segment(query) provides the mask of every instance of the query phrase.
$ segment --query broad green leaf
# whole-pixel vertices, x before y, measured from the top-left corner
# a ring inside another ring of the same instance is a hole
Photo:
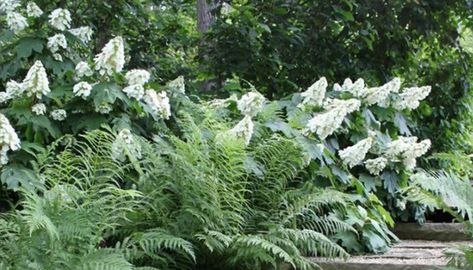
[[[15,48],[18,57],[21,58],[26,58],[31,56],[33,52],[34,51],[38,53],[41,53],[43,49],[44,45],[43,44],[43,40],[36,38],[28,37],[26,37],[21,39],[18,41],[18,45]]]

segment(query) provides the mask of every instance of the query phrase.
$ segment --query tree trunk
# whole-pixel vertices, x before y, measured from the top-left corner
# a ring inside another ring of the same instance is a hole
[[[197,0],[197,25],[198,31],[202,33],[208,30],[213,20],[211,12],[211,8],[207,0]]]
[[[202,34],[206,32],[210,27],[214,20],[212,14],[212,10],[214,7],[214,0],[210,0],[210,5],[207,1],[209,0],[197,0],[197,30]],[[214,89],[216,84],[208,80],[202,82],[201,88],[202,92],[207,93],[211,92],[213,87]],[[200,47],[204,46],[205,39],[200,42]],[[200,52],[198,53],[202,55],[201,59],[206,59],[206,56]]]

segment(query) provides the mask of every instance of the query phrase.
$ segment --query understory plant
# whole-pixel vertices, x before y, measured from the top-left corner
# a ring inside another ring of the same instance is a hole
[[[156,138],[152,142],[124,131],[114,136],[110,130],[92,132],[78,138],[66,137],[58,141],[38,158],[36,172],[44,181],[37,191],[21,188],[22,199],[18,210],[3,214],[0,219],[1,241],[0,263],[3,269],[218,269],[229,269],[277,268],[284,263],[298,269],[312,269],[315,265],[303,256],[347,256],[347,252],[330,237],[339,232],[356,230],[340,217],[347,207],[353,207],[356,197],[331,189],[323,189],[298,183],[295,177],[305,165],[300,155],[294,153],[299,148],[293,141],[276,136],[265,141],[258,148],[246,150],[243,142],[231,139],[214,141],[215,137],[194,125],[189,118],[184,117],[185,140],[168,134]],[[251,172],[244,164],[254,153],[268,166],[263,178],[255,183]],[[314,215],[309,220],[305,212],[310,212]],[[272,159],[276,153],[281,159]],[[58,147],[64,149],[57,155]]]

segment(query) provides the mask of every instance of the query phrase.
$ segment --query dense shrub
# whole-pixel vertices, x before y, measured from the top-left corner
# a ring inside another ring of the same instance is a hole
[[[47,14],[30,2],[27,6],[13,5],[13,11],[2,10],[8,14],[16,14],[14,19],[7,17],[5,22],[3,50],[0,59],[3,63],[1,102],[3,106],[2,112],[16,129],[22,142],[21,148],[9,147],[17,152],[10,156],[10,165],[3,167],[1,181],[10,188],[17,188],[19,184],[32,187],[39,181],[31,174],[29,162],[39,153],[43,152],[46,145],[65,134],[77,134],[82,131],[95,129],[106,123],[114,127],[132,129],[141,134],[149,135],[151,131],[159,129],[170,116],[169,97],[161,89],[167,89],[171,91],[184,91],[182,77],[167,86],[156,83],[148,71],[137,69],[124,69],[125,61],[125,41],[119,36],[112,38],[94,57],[92,43],[94,33],[90,25],[71,25],[74,21],[70,10],[58,8]],[[1,164],[6,165],[5,150]]]

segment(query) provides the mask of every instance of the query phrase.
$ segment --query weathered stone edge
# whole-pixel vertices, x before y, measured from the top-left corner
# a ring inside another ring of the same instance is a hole
[[[409,240],[425,240],[448,241],[465,241],[473,239],[465,228],[463,224],[455,223],[428,223],[421,225],[414,223],[399,223],[394,227],[393,231],[400,239]]]

